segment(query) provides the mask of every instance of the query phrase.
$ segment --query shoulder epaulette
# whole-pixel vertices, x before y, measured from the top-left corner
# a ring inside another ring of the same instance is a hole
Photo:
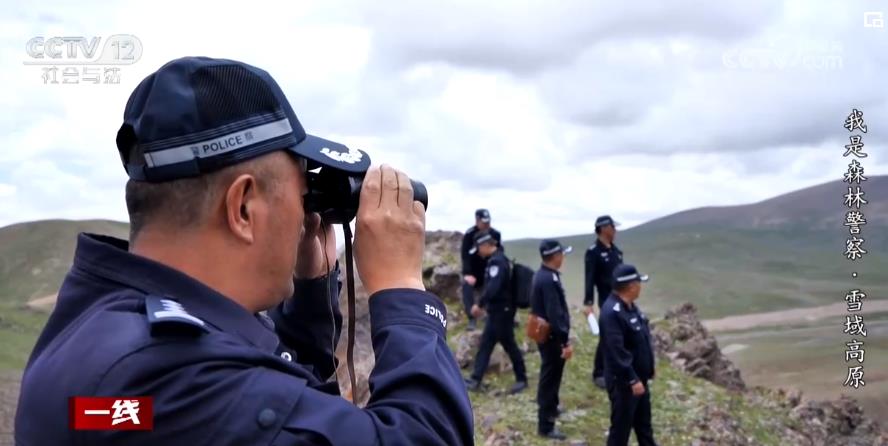
[[[209,332],[205,322],[202,320],[188,313],[180,303],[170,298],[154,295],[148,295],[146,298],[146,314],[151,328],[152,334],[158,334],[162,332],[182,332],[200,334]]]

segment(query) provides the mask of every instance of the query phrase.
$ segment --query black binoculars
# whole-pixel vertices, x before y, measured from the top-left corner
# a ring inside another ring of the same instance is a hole
[[[366,172],[352,173],[334,169],[321,167],[318,171],[308,171],[307,176],[308,193],[305,197],[304,205],[306,212],[316,212],[320,214],[322,221],[331,224],[346,224],[352,221],[356,216],[364,177]],[[424,208],[428,209],[428,194],[425,186],[420,182],[411,180],[415,201],[421,202]]]

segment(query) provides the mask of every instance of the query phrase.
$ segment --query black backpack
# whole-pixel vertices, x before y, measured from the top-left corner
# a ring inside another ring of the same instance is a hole
[[[534,270],[524,265],[517,263],[514,259],[510,262],[511,272],[511,278],[510,289],[514,303],[517,308],[525,309],[530,307],[531,294],[532,294],[533,279],[535,274]]]

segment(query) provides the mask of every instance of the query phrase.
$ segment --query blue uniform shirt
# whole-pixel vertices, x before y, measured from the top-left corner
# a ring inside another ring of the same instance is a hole
[[[514,309],[510,288],[511,271],[509,262],[501,249],[498,249],[487,261],[487,265],[485,273],[485,283],[483,292],[479,301],[479,307],[487,309],[489,311],[509,311]]]
[[[585,270],[585,290],[584,305],[590,306],[595,303],[595,294],[597,291],[599,308],[603,308],[602,306],[605,299],[611,294],[612,288],[612,277],[614,269],[619,265],[623,263],[623,253],[614,243],[609,249],[597,238],[595,244],[586,251],[584,262]]]
[[[630,385],[640,380],[646,381],[652,378],[655,372],[655,362],[653,348],[648,319],[635,303],[629,308],[616,294],[611,294],[604,303],[601,310],[600,320],[601,332],[601,343],[604,355],[605,377],[608,383],[615,382],[619,385]]]
[[[371,399],[363,410],[340,397],[335,378],[334,350],[342,320],[337,305],[339,286],[333,274],[326,278],[296,282],[295,296],[264,314],[252,314],[239,305],[179,271],[128,252],[127,242],[108,237],[80,234],[72,268],[64,280],[54,310],[35,347],[23,377],[15,428],[17,446],[126,444],[131,445],[375,445],[379,444],[422,445],[473,444],[473,419],[469,399],[458,367],[445,341],[446,309],[434,295],[416,290],[384,290],[370,298],[371,335],[377,362],[370,376]],[[69,431],[68,400],[70,396],[153,396],[154,431]]]
[[[550,325],[550,338],[558,342],[563,347],[567,345],[569,340],[570,320],[569,311],[566,300],[566,296],[559,272],[544,265],[534,274],[531,298],[531,312],[547,321]]]

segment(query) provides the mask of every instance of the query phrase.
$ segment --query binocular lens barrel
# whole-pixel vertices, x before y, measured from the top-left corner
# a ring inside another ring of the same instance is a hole
[[[348,223],[355,218],[359,204],[364,173],[356,174],[350,174],[340,171],[321,169],[320,173],[311,172],[307,175],[309,192],[305,197],[304,206],[307,212],[319,212],[326,223],[334,224]],[[419,201],[427,211],[428,208],[428,191],[424,184],[418,181],[410,180],[413,189],[414,201]]]

